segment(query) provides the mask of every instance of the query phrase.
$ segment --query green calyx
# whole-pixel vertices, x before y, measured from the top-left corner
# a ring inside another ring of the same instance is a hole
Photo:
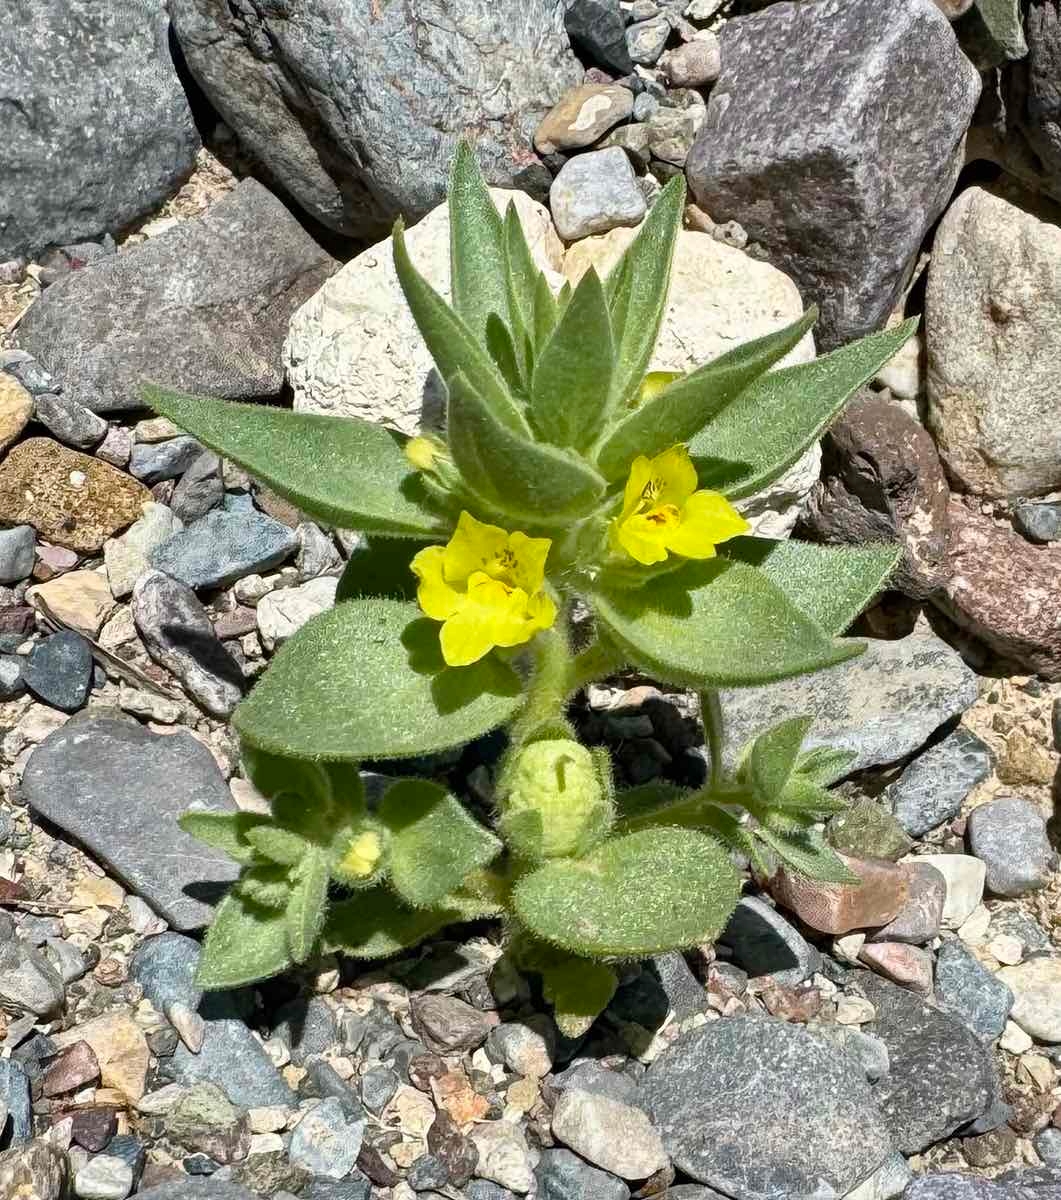
[[[197,979],[203,987],[238,987],[333,952],[370,960],[398,953],[460,920],[502,917],[514,963],[538,974],[564,1033],[579,1037],[613,996],[621,961],[711,941],[723,927],[743,886],[738,862],[767,877],[780,865],[815,878],[848,882],[847,868],[821,837],[821,822],[841,806],[830,789],[848,766],[843,755],[804,743],[814,730],[797,715],[755,738],[732,773],[725,768],[721,688],[754,686],[841,664],[863,648],[843,634],[886,584],[900,553],[894,546],[827,547],[757,538],[735,507],[787,471],[914,331],[910,321],[808,362],[782,365],[813,328],[815,309],[684,374],[652,369],[685,202],[681,177],[664,186],[624,257],[604,278],[591,269],[558,289],[534,258],[513,203],[499,211],[467,143],[455,155],[449,197],[452,303],[419,273],[399,224],[391,241],[397,279],[448,394],[445,427],[410,440],[365,421],[212,401],[148,386],[146,402],[323,524],[365,533],[340,580],[335,608],[314,618],[285,643],[234,716],[248,776],[269,802],[268,814],[189,812],[183,828],[232,857],[241,872],[209,928]],[[711,775],[699,790],[655,782],[615,794],[609,754],[579,744],[569,704],[578,691],[624,668],[699,693]],[[456,749],[502,728],[510,745],[493,780],[495,812],[435,779],[396,778],[375,803],[365,798],[360,763],[411,760]]]

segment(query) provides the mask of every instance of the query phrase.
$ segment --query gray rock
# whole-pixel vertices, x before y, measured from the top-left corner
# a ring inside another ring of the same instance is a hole
[[[181,476],[176,485],[170,501],[170,507],[178,518],[186,524],[190,524],[221,504],[224,497],[224,486],[220,459],[212,451],[204,450],[194,459]]]
[[[29,1077],[19,1063],[10,1059],[0,1059],[0,1110],[7,1115],[0,1127],[0,1146],[6,1148],[19,1145],[31,1138],[33,1133],[31,1087]]]
[[[28,525],[19,525],[9,529],[0,530],[0,584],[14,584],[28,578],[32,572],[35,559],[36,538],[34,528]]]
[[[358,1119],[364,1115],[364,1107],[353,1085],[343,1080],[326,1059],[318,1058],[308,1063],[306,1075],[299,1088],[301,1094],[323,1098],[334,1098],[339,1101],[348,1119]]]
[[[796,986],[822,968],[822,955],[811,945],[771,906],[757,897],[746,896],[741,899],[718,940],[731,950],[734,961],[754,978],[770,976],[781,986]]]
[[[527,1077],[543,1078],[552,1068],[557,1042],[557,1031],[552,1019],[546,1014],[533,1014],[524,1020],[505,1022],[491,1030],[485,1045],[486,1050],[493,1060],[503,1062],[515,1074]]]
[[[633,72],[634,64],[627,49],[625,33],[626,23],[618,0],[571,0],[564,14],[565,28],[574,48],[600,65],[622,74]]]
[[[937,954],[936,971],[936,989],[943,1004],[985,1041],[991,1041],[1002,1033],[1014,1000],[1013,994],[1009,987],[985,968],[959,939],[955,938],[943,942]]]
[[[296,565],[301,579],[306,580],[315,578],[339,564],[340,558],[337,548],[331,538],[315,524],[311,522],[302,522],[297,526],[298,550],[296,558]]]
[[[334,1012],[321,997],[312,997],[307,1000],[295,1000],[284,1006],[278,1014],[279,1020],[273,1031],[274,1035],[280,1037],[289,1048],[292,1062],[297,1066],[304,1066],[311,1057],[322,1054],[337,1043],[338,1034]]]
[[[362,1099],[366,1108],[371,1112],[378,1115],[394,1095],[400,1085],[400,1081],[395,1072],[385,1065],[380,1065],[371,1069],[362,1077],[360,1089]]]
[[[136,1193],[137,1200],[255,1200],[254,1194],[238,1183],[204,1178],[186,1178],[170,1181]]]
[[[1052,502],[1026,502],[1016,505],[1013,515],[1014,525],[1020,533],[1030,540],[1042,544],[1061,540],[1061,500]]]
[[[572,241],[623,226],[636,226],[644,216],[647,208],[645,199],[638,185],[628,155],[619,146],[578,155],[568,160],[558,173],[550,188],[550,205],[557,232],[566,241]]]
[[[159,1012],[166,1013],[173,1004],[180,1004],[192,1011],[198,1009],[203,994],[193,981],[200,954],[200,946],[195,940],[170,931],[146,939],[137,947],[129,962],[129,977],[140,984],[146,997]]]
[[[449,1182],[449,1173],[444,1163],[433,1154],[429,1153],[417,1159],[409,1169],[406,1180],[409,1185],[414,1191],[421,1192],[443,1187]]]
[[[627,1180],[643,1180],[668,1166],[668,1154],[656,1129],[642,1108],[625,1104],[600,1094],[568,1088],[561,1093],[555,1104],[552,1116],[552,1131],[555,1138],[600,1169]]]
[[[931,0],[815,0],[771,5],[763,11],[725,24],[721,32],[723,70],[711,93],[706,120],[688,163],[689,182],[698,204],[717,221],[736,220],[769,251],[772,261],[795,279],[804,298],[823,307],[815,338],[827,349],[881,326],[897,301],[927,232],[948,202],[963,161],[963,140],[980,93],[979,75],[961,52],[948,21]],[[777,73],[777,62],[799,63],[799,70]],[[880,96],[896,100],[885,117]]]
[[[215,509],[154,549],[149,557],[152,565],[195,589],[226,586],[247,575],[266,571],[277,566],[294,553],[299,543],[294,530],[255,509],[250,502],[240,507],[230,500],[223,509]]]
[[[158,736],[132,721],[84,715],[50,734],[31,755],[24,774],[23,791],[33,810],[79,841],[131,890],[144,899],[177,930],[198,929],[210,919],[213,901],[236,876],[236,866],[227,856],[182,832],[176,818],[192,805],[214,811],[231,811],[236,806],[210,751],[186,732]]]
[[[1021,943],[1025,956],[1036,953],[1051,951],[1053,947],[1050,937],[1036,920],[1029,914],[1014,906],[995,906],[991,918],[988,934],[989,939],[999,934],[1007,934],[1014,937]]]
[[[869,1084],[848,1056],[802,1028],[770,1018],[736,1017],[704,1026],[680,1038],[651,1065],[643,1084],[644,1099],[676,1166],[695,1179],[740,1200],[760,1200],[779,1195],[844,1196],[879,1167],[893,1151],[888,1131],[874,1102]]]
[[[965,799],[975,786],[990,774],[993,766],[993,755],[984,742],[966,729],[959,727],[942,741],[917,757],[883,795],[906,832],[916,837],[924,835],[958,814]]]
[[[563,27],[564,6],[551,0],[466,0],[442,13],[426,0],[374,8],[332,0],[312,0],[281,10],[257,0],[237,15],[224,0],[175,0],[171,17],[190,69],[224,119],[250,151],[304,209],[333,230],[374,240],[386,235],[398,214],[413,223],[443,199],[450,157],[458,137],[475,129],[478,153],[492,184],[544,193],[549,175],[527,148],[540,117],[582,74]]]
[[[933,1007],[913,993],[869,973],[858,974],[858,989],[876,1008],[876,1019],[862,1029],[880,1038],[888,1048],[891,1065],[890,1073],[876,1084],[873,1094],[897,1148],[909,1156],[944,1138],[985,1112],[994,1098],[998,1086],[992,1057],[979,1038],[958,1019]]]
[[[300,1193],[301,1200],[373,1200],[375,1192],[368,1180],[359,1174],[355,1177],[349,1176],[340,1181],[328,1179],[312,1179]]]
[[[1,655],[0,660],[0,700],[8,700],[16,698],[25,692],[25,685],[22,674],[22,667],[23,659],[14,655]]]
[[[205,1081],[223,1082],[225,1092],[233,1103],[245,1108],[273,1106],[295,1107],[296,1097],[244,1021],[229,1016],[206,1021],[204,1041],[200,1053],[194,1054],[183,1044],[178,1044],[173,1057],[163,1064],[166,1075],[177,1083],[190,1084]]]
[[[734,764],[741,748],[753,737],[796,713],[814,714],[814,721],[805,746],[827,745],[856,753],[850,772],[896,762],[920,749],[935,730],[972,706],[978,695],[976,675],[950,646],[921,626],[906,637],[890,641],[870,640],[864,653],[845,663],[817,674],[762,687],[724,691],[723,706],[727,729],[727,759]]]
[[[132,612],[136,627],[151,657],[178,678],[191,696],[209,713],[223,717],[229,716],[242,696],[244,680],[239,666],[216,635],[213,625],[191,588],[182,582],[159,571],[150,571],[139,578],[133,591]]]
[[[665,16],[659,16],[636,22],[627,27],[625,36],[628,55],[635,64],[646,66],[653,66],[661,56],[671,33],[671,25]]]
[[[181,522],[168,506],[150,501],[143,505],[142,516],[118,537],[108,539],[104,545],[104,559],[110,591],[116,599],[124,599],[131,595],[137,581],[149,568],[148,556],[155,547],[167,540],[182,528]]]
[[[303,1117],[292,1134],[289,1152],[291,1162],[313,1173],[334,1179],[340,1179],[348,1174],[355,1166],[361,1147],[365,1126],[364,1121],[348,1121],[338,1100],[327,1097]]]
[[[904,1193],[904,1200],[1015,1200],[1013,1193],[994,1181],[985,1177],[949,1172],[948,1173],[923,1175],[914,1179]]]
[[[978,807],[970,814],[967,826],[967,841],[972,854],[984,862],[987,869],[986,889],[998,896],[1015,897],[1040,889],[1048,882],[1053,856],[1044,819],[1036,804],[1015,796],[1003,796]]]
[[[68,712],[77,711],[86,703],[93,681],[93,661],[91,649],[84,637],[71,630],[63,630],[49,636],[35,646],[29,656],[24,659],[21,670],[24,683],[33,695],[50,706]]]
[[[202,454],[203,448],[197,440],[187,435],[181,435],[158,442],[135,444],[132,449],[128,467],[130,473],[149,486],[178,477]]]
[[[15,99],[0,112],[0,142],[4,147],[6,186],[0,196],[0,261],[32,254],[48,245],[72,243],[120,230],[170,197],[193,170],[199,141],[189,104],[173,62],[168,41],[169,21],[164,5],[145,6],[133,12],[116,0],[12,0],[0,33],[0,94]]]
[[[414,997],[411,1006],[411,1019],[418,1035],[432,1051],[442,1054],[474,1049],[483,1043],[494,1024],[489,1015],[452,996],[427,994]]]
[[[1034,1147],[1042,1162],[1048,1167],[1061,1167],[1061,1129],[1051,1126],[1038,1133],[1034,1139]]]
[[[42,953],[19,939],[12,939],[0,944],[0,1003],[11,1008],[18,1013],[27,1013],[39,1018],[46,1018],[56,1015],[62,1007],[66,994],[60,975]]]
[[[690,969],[682,953],[675,951],[655,956],[652,960],[652,969],[658,977],[676,1018],[681,1021],[698,1012],[705,1012],[708,1008],[706,989]]]
[[[247,400],[278,394],[282,383],[281,346],[291,313],[320,286],[336,265],[279,201],[257,182],[248,179],[210,207],[202,217],[184,222],[152,239],[72,273],[51,286],[28,312],[20,327],[20,341],[47,369],[63,379],[64,394],[98,414],[143,408],[142,386],[146,380],[193,393]]]
[[[18,1147],[14,1147],[0,1154],[0,1195],[11,1197],[26,1197],[30,1200],[62,1200],[66,1196],[67,1170],[67,1156],[60,1150],[42,1138]]]
[[[515,1193],[491,1181],[476,1179],[470,1182],[462,1193],[466,1200],[517,1200]]]
[[[623,1181],[590,1165],[569,1150],[558,1148],[543,1151],[536,1172],[538,1200],[628,1200],[631,1192]]]
[[[603,1066],[595,1059],[586,1059],[577,1062],[551,1078],[550,1085],[557,1093],[571,1088],[608,1097],[627,1105],[637,1105],[639,1101],[639,1089],[636,1081],[630,1076]]]
[[[45,426],[58,441],[80,450],[88,450],[100,443],[108,431],[108,422],[65,394],[44,393],[36,396],[34,403],[34,417],[37,422]]]
[[[939,934],[947,895],[947,881],[940,871],[930,863],[913,860],[905,865],[908,882],[908,898],[893,920],[869,936],[870,942],[894,942],[923,945]]]

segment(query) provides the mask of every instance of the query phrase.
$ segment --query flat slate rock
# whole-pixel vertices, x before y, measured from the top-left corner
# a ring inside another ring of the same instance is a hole
[[[959,727],[937,744],[918,756],[884,792],[884,798],[891,806],[893,814],[909,835],[920,837],[955,816],[972,788],[988,776],[992,770],[993,756],[987,745],[967,729]]]
[[[916,995],[869,973],[858,975],[858,988],[877,1010],[876,1020],[861,1028],[881,1039],[888,1049],[892,1069],[874,1086],[874,1098],[884,1116],[897,1148],[907,1155],[920,1152],[986,1112],[997,1092],[998,1082],[991,1054],[974,1032],[955,1017],[932,1006]]]
[[[72,720],[46,738],[29,757],[22,784],[28,802],[36,812],[83,844],[96,858],[178,930],[198,929],[210,921],[213,903],[237,874],[237,865],[220,852],[183,833],[176,818],[193,804],[216,812],[235,809],[228,787],[208,749],[186,732],[158,736],[132,721],[88,715]]]
[[[781,986],[793,987],[811,977],[822,965],[822,955],[774,908],[758,897],[746,896],[741,899],[718,940],[731,949],[734,962],[754,978],[771,977]]]
[[[247,179],[194,220],[187,221],[143,243],[71,273],[54,283],[28,312],[20,327],[20,344],[63,383],[64,393],[93,412],[108,413],[145,408],[142,390],[145,380],[196,394],[246,400],[277,395],[282,383],[281,348],[291,313],[319,287],[336,266],[277,198],[254,180]]]
[[[84,637],[71,630],[64,630],[51,635],[36,645],[30,655],[21,661],[21,674],[26,687],[42,702],[66,712],[75,712],[84,705],[91,689],[93,678],[93,661],[91,649]]]
[[[680,1038],[651,1065],[642,1086],[642,1097],[676,1166],[694,1179],[738,1200],[769,1200],[780,1195],[813,1196],[823,1200],[844,1196],[871,1174],[892,1154],[891,1137],[865,1078],[848,1056],[804,1029],[773,1018],[735,1017],[698,1028]]]
[[[761,687],[727,690],[722,695],[727,737],[726,756],[732,765],[748,740],[792,715],[810,714],[815,718],[806,743],[807,748],[822,745],[854,752],[856,757],[848,770],[852,773],[874,766],[895,763],[917,751],[940,726],[960,715],[978,698],[977,677],[954,650],[928,629],[920,628],[904,638],[889,641],[869,639],[865,653],[829,670]]]
[[[199,1054],[194,1054],[181,1042],[164,1068],[165,1074],[176,1082],[187,1084],[209,1081],[220,1084],[233,1104],[246,1108],[276,1105],[292,1106],[296,1103],[295,1095],[243,1020],[229,1017],[206,1021],[203,1044]]]
[[[217,1181],[207,1178],[188,1177],[187,1179],[173,1180],[136,1193],[137,1200],[255,1200],[254,1194],[240,1184],[229,1181]]]

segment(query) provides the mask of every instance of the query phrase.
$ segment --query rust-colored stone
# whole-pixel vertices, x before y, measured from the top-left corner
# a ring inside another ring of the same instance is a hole
[[[810,927],[824,933],[839,935],[858,929],[874,928],[886,924],[894,918],[908,899],[909,886],[907,874],[900,866],[881,859],[858,859],[841,856],[844,862],[861,880],[860,884],[840,884],[815,881],[781,868],[770,882],[771,891],[778,903],[793,912]]]
[[[99,1079],[100,1068],[95,1052],[86,1041],[80,1040],[61,1050],[46,1068],[42,1077],[42,1092],[45,1097],[53,1097],[75,1091]]]

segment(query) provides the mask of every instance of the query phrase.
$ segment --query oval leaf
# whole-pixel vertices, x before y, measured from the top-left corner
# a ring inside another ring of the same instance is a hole
[[[726,851],[712,838],[683,829],[664,828],[641,831],[607,842],[579,860],[556,860],[529,874],[516,887],[512,896],[516,914],[531,932],[548,942],[578,954],[600,957],[638,958],[713,940],[723,927],[739,898],[740,878]]]
[[[274,753],[329,760],[399,758],[431,753],[466,743],[513,718],[522,701],[521,682],[513,670],[493,654],[466,668],[446,668],[439,645],[439,625],[422,617],[415,604],[373,597],[346,602],[308,622],[277,654],[268,671],[233,716],[238,733],[251,744]]]
[[[402,904],[393,892],[381,885],[358,893],[351,898],[334,904],[329,910],[322,937],[324,949],[363,959],[386,958],[414,945],[446,926],[463,920],[461,914],[454,909],[411,909]]]
[[[286,933],[285,917],[283,912],[255,904],[231,890],[220,903],[207,933],[194,981],[205,990],[240,987],[281,973],[291,965]]]

